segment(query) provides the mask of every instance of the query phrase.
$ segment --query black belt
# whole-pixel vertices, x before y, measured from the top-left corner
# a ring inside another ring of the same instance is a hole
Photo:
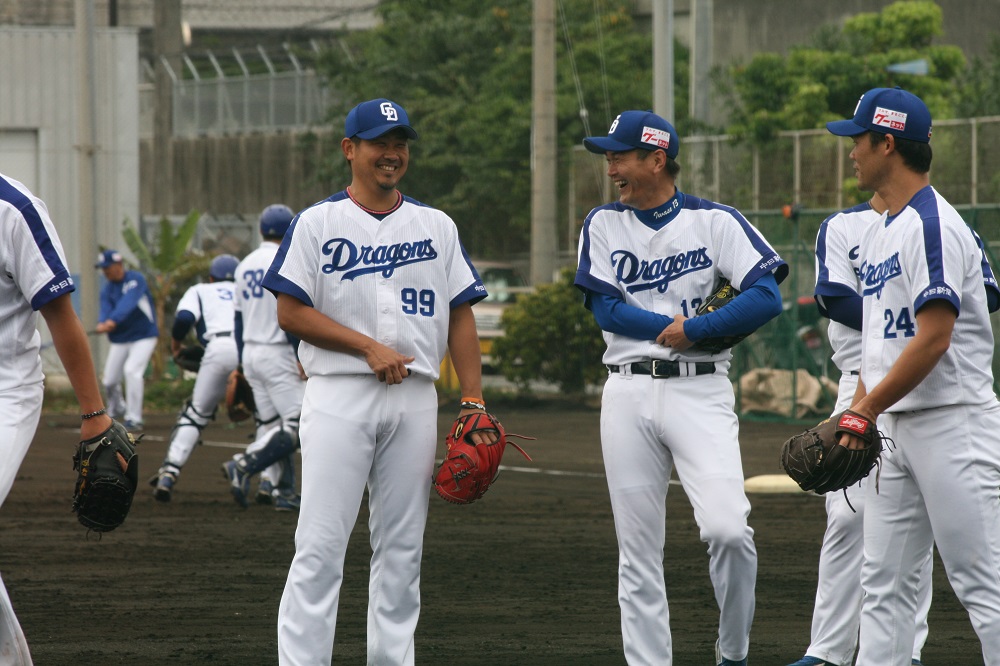
[[[216,338],[225,337],[229,337],[231,336],[231,332],[221,332],[213,335],[213,339]]]
[[[651,361],[637,362],[623,366],[613,365],[607,365],[608,370],[612,372],[619,372],[623,367],[629,369],[633,375],[650,375],[654,378],[669,378],[685,376],[681,372],[681,361],[655,360]],[[715,362],[685,362],[686,366],[695,365],[695,375],[707,375],[715,373],[716,367]]]
[[[847,371],[845,374],[852,376],[858,376],[860,375],[859,371],[855,371],[851,370],[853,371]]]

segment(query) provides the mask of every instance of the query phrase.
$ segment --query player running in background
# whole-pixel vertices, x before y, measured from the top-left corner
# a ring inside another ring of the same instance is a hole
[[[886,214],[864,234],[860,246],[860,275],[863,300],[861,373],[852,409],[874,421],[892,442],[883,452],[878,484],[868,484],[865,500],[863,590],[858,666],[901,666],[910,664],[918,609],[918,578],[927,552],[935,542],[956,596],[968,611],[988,666],[1000,665],[1000,503],[996,500],[1000,479],[1000,403],[993,391],[992,361],[994,345],[978,239],[956,211],[929,183],[931,115],[923,100],[902,89],[875,88],[862,95],[852,119],[827,123],[829,132],[855,141],[851,154],[860,190],[877,192],[886,205]],[[853,449],[863,445],[856,437],[845,435],[840,443]]]
[[[786,276],[789,268],[756,229],[736,209],[680,192],[676,189],[678,137],[671,123],[649,111],[625,111],[614,120],[607,136],[584,139],[585,148],[607,158],[607,175],[617,184],[620,201],[593,209],[585,220],[579,244],[579,264],[576,281],[603,332],[607,347],[603,360],[610,372],[602,397],[601,440],[619,547],[619,600],[626,662],[632,666],[670,663],[672,648],[664,574],[665,502],[671,473],[675,465],[709,551],[709,570],[721,614],[715,664],[746,664],[754,609],[757,559],[752,530],[746,522],[751,507],[745,493],[733,388],[728,377],[731,350],[713,354],[691,347],[698,339],[751,332],[782,312],[778,282]],[[741,292],[729,305],[710,314],[688,319],[725,277]]]
[[[856,651],[862,599],[860,575],[863,559],[863,525],[866,488],[877,476],[871,475],[843,492],[831,492],[824,495],[828,521],[820,553],[817,591],[812,619],[811,640],[804,657],[789,666],[846,666],[853,662]],[[815,244],[816,272],[815,297],[821,314],[829,318],[828,335],[833,352],[832,360],[841,372],[834,415],[850,407],[856,391],[861,365],[862,286],[859,278],[861,237],[885,212],[885,203],[875,194],[870,201],[836,213],[825,220],[819,230]],[[931,602],[933,550],[929,550],[920,568],[917,623],[912,653],[912,664],[920,664],[920,654],[928,634],[927,616]]]
[[[223,465],[223,471],[230,482],[230,490],[236,502],[246,508],[249,504],[251,477],[260,472],[262,476],[256,497],[259,503],[272,503],[278,511],[298,511],[300,498],[295,488],[295,469],[292,455],[299,447],[298,433],[305,382],[297,356],[298,340],[283,331],[278,324],[276,297],[263,287],[263,278],[278,251],[279,245],[294,217],[294,211],[282,204],[273,204],[264,209],[259,218],[259,228],[263,239],[258,249],[247,256],[236,269],[235,331],[242,369],[253,390],[257,423],[255,440],[245,451]]]
[[[409,141],[417,137],[403,108],[384,98],[358,104],[347,116],[341,148],[353,174],[348,188],[299,213],[263,282],[277,297],[281,328],[301,339],[300,358],[308,376],[301,419],[302,503],[295,538],[296,550],[279,608],[278,625],[279,664],[330,664],[346,549],[367,486],[372,554],[369,589],[367,664],[404,665],[414,664],[414,635],[420,608],[420,565],[437,440],[438,403],[434,383],[446,350],[450,352],[466,403],[483,408],[480,349],[471,306],[487,293],[463,248],[454,222],[445,214],[402,195],[396,187],[409,165]],[[477,411],[463,407],[460,416]]]
[[[201,431],[215,416],[219,402],[225,394],[228,377],[237,364],[236,344],[232,336],[233,322],[233,279],[238,260],[234,255],[224,254],[216,257],[210,262],[208,282],[192,285],[179,300],[171,334],[171,352],[175,357],[180,351],[184,341],[193,328],[205,351],[197,375],[191,396],[178,416],[164,461],[150,482],[154,487],[153,494],[156,500],[166,503],[170,500],[182,468],[199,442]]]
[[[125,269],[122,254],[110,249],[101,253],[95,267],[101,269],[107,281],[101,289],[97,331],[108,335],[110,346],[105,362],[102,380],[107,398],[109,413],[114,417],[124,416],[123,425],[132,432],[143,427],[144,374],[157,344],[158,331],[153,300],[144,276],[138,271]],[[125,385],[124,398],[121,387],[123,377]]]
[[[87,337],[72,304],[70,293],[75,290],[62,246],[44,203],[18,181],[0,174],[0,409],[4,415],[0,430],[5,462],[0,468],[0,504],[7,497],[37,428],[43,401],[43,377],[39,334],[36,328],[39,311],[43,316],[79,404],[82,417],[80,441],[98,436],[111,426],[113,420],[105,412]],[[4,664],[30,666],[32,662],[28,646],[4,586],[0,580],[0,653]]]

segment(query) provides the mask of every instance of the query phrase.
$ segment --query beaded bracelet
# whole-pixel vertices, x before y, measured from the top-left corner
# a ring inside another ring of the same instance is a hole
[[[82,420],[87,420],[102,415],[106,413],[106,409],[103,408],[96,411],[89,413],[80,415]]]

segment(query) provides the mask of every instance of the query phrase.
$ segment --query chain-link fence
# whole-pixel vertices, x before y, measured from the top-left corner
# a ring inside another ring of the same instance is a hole
[[[725,135],[683,138],[679,160],[682,166],[680,189],[735,206],[741,211],[779,209],[785,204],[796,203],[808,208],[838,210],[850,205],[858,197],[853,184],[853,167],[848,155],[853,145],[850,140],[833,136],[824,129],[781,132],[773,142],[758,146]],[[953,205],[966,204],[1000,203],[1000,154],[992,148],[1000,141],[1000,116],[936,121],[931,144],[934,152],[931,182]]]
[[[786,218],[781,210],[760,211],[746,215],[776,248],[789,265],[791,273],[781,285],[784,312],[734,348],[734,359],[730,375],[737,387],[737,410],[741,415],[787,419],[810,419],[829,414],[835,403],[839,371],[830,360],[832,353],[826,332],[828,320],[821,316],[812,297],[815,277],[814,246],[816,235],[823,220],[838,209],[802,209],[795,218]],[[985,241],[988,258],[995,268],[1000,268],[997,257],[1000,252],[1000,204],[974,206],[960,205],[955,207]],[[991,316],[995,338],[1000,334],[1000,313]],[[1000,358],[994,356],[993,377],[1000,377]],[[994,390],[1000,392],[1000,384],[995,382]]]

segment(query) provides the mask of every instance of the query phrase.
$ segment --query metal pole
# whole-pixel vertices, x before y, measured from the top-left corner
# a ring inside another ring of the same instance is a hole
[[[154,0],[154,64],[156,68],[156,100],[154,124],[154,187],[153,202],[154,212],[159,215],[168,215],[174,212],[172,195],[173,183],[173,147],[172,143],[173,135],[174,71],[179,77],[182,71],[181,56],[183,49],[183,38],[181,22],[181,0]]]
[[[532,181],[531,262],[531,279],[533,284],[552,283],[556,264],[557,182],[556,119],[555,36],[555,0],[534,0],[533,15],[533,43],[532,152],[531,159]]]
[[[81,283],[80,293],[81,319],[88,328],[93,326],[97,318],[97,277],[91,263],[98,252],[96,228],[98,218],[97,207],[97,180],[98,175],[97,154],[95,91],[96,72],[94,58],[94,0],[75,0],[75,28],[78,75],[78,115],[76,147],[78,151],[78,184],[80,243],[77,254]],[[91,337],[92,352],[96,352],[96,338]]]
[[[691,0],[692,13],[691,30],[690,93],[690,117],[698,122],[712,123],[711,90],[710,73],[712,65],[713,33],[713,0]]]
[[[653,93],[654,111],[672,123],[675,122],[674,105],[674,61],[673,52],[674,30],[674,0],[653,0]]]

